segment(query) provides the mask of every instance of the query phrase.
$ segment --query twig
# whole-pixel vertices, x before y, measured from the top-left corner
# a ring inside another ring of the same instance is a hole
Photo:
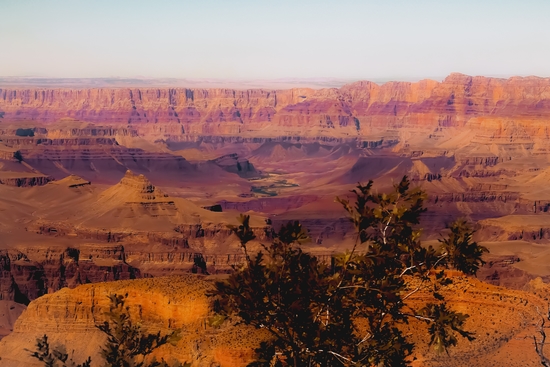
[[[420,286],[418,287],[402,298],[402,301],[404,301],[410,297],[414,294],[418,292],[421,288]]]
[[[421,320],[426,321],[433,322],[436,321],[432,318],[430,318],[418,315],[408,314],[402,314],[405,316],[412,317]]]
[[[344,360],[353,364],[357,364],[358,363],[350,359],[335,352],[331,351],[327,351],[327,353],[331,354],[342,360]],[[321,350],[320,350],[321,352],[323,351]]]

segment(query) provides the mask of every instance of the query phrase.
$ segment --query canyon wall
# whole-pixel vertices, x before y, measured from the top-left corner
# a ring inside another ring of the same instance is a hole
[[[368,134],[379,128],[420,127],[432,128],[437,127],[463,126],[474,118],[501,118],[496,122],[488,122],[501,129],[510,118],[523,121],[550,117],[550,79],[533,77],[501,79],[452,74],[443,81],[424,80],[417,82],[391,82],[380,85],[364,81],[347,85],[341,88],[272,90],[191,89],[113,88],[91,89],[0,89],[0,111],[5,122],[26,121],[40,123],[51,123],[64,118],[103,124],[130,124],[134,125],[162,123],[162,127],[147,128],[149,134],[153,131],[173,134],[212,135],[227,135],[249,133],[257,136],[269,135],[269,127],[276,127],[278,135],[293,131],[314,135],[324,133],[352,136]],[[474,123],[484,125],[487,121],[477,119]]]
[[[140,270],[127,264],[125,260],[124,248],[120,246],[101,247],[95,246],[85,246],[78,249],[74,248],[61,249],[57,248],[25,248],[20,250],[0,251],[0,300],[14,301],[25,304],[45,294],[54,292],[65,287],[73,288],[78,285],[83,284],[125,279],[132,279],[141,277]]]

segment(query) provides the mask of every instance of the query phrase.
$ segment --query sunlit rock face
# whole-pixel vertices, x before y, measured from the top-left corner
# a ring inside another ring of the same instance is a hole
[[[33,365],[34,361],[25,349],[34,350],[36,338],[47,334],[52,345],[63,344],[69,348],[75,361],[82,361],[90,355],[94,366],[101,366],[100,348],[105,340],[104,335],[94,326],[105,321],[109,303],[107,296],[111,294],[126,294],[132,320],[151,332],[167,333],[176,329],[182,329],[182,338],[175,346],[167,345],[156,351],[155,355],[169,361],[190,362],[198,366],[243,367],[253,360],[255,348],[270,335],[266,331],[227,321],[219,328],[210,326],[208,320],[213,315],[212,304],[206,295],[213,287],[213,280],[200,276],[187,275],[180,277],[169,277],[112,282],[82,285],[74,289],[64,289],[31,302],[12,327],[14,331],[0,341],[1,366],[18,367]],[[476,338],[472,342],[459,338],[458,345],[450,349],[450,354],[436,354],[428,343],[426,324],[420,321],[411,320],[409,324],[403,326],[409,339],[417,344],[411,359],[413,366],[452,367],[471,365],[486,367],[501,365],[517,367],[536,366],[540,363],[532,348],[532,338],[524,335],[535,335],[536,329],[525,320],[537,322],[540,318],[536,310],[546,306],[545,298],[548,294],[548,287],[539,279],[530,282],[526,291],[511,290],[480,282],[474,279],[458,275],[453,278],[453,283],[440,289],[452,309],[470,315],[465,325],[466,330],[475,333]],[[426,300],[426,295],[421,292],[408,300],[412,308],[420,308]]]
[[[419,127],[442,127],[463,126],[473,118],[484,117],[501,118],[513,117],[522,120],[541,120],[550,115],[550,79],[532,77],[500,79],[452,74],[443,81],[424,80],[417,82],[391,82],[380,85],[370,82],[356,82],[340,88],[321,89],[253,90],[164,88],[160,89],[117,88],[87,89],[0,89],[0,108],[6,121],[28,121],[52,123],[64,118],[104,124],[144,125],[161,123],[162,127],[144,128],[171,134],[212,135],[222,134],[229,135],[248,133],[259,136],[287,132],[303,132],[307,126],[308,133],[336,134],[346,136],[364,135],[380,128]],[[488,122],[488,128],[499,127]]]

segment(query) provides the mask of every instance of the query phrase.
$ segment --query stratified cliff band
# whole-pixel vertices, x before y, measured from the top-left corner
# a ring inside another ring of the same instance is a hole
[[[170,123],[181,124],[180,128],[171,128],[172,132],[204,135],[229,134],[243,134],[255,136],[271,136],[275,128],[279,134],[290,133],[353,136],[370,134],[372,130],[403,127],[438,127],[462,126],[475,117],[514,117],[520,120],[550,118],[550,79],[534,77],[501,79],[451,74],[442,82],[427,80],[416,82],[391,82],[381,85],[370,82],[357,82],[338,89],[241,90],[221,89],[140,89],[136,88],[72,89],[0,89],[0,108],[4,121],[29,121],[50,123],[65,118],[104,124],[129,124]]]

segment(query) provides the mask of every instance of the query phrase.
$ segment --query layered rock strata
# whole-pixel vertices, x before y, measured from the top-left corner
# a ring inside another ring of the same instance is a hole
[[[125,262],[123,246],[112,246],[108,248],[104,246],[85,246],[78,248],[68,248],[64,249],[52,248],[29,248],[18,250],[0,251],[0,299],[14,301],[25,304],[45,294],[54,292],[65,287],[73,288],[81,284],[101,282],[123,279],[132,279],[141,277],[140,271]]]
[[[43,175],[32,175],[28,176],[24,174],[17,174],[11,176],[20,176],[18,177],[3,177],[0,173],[0,184],[11,186],[20,187],[24,187],[41,186],[45,185],[53,180],[53,178],[49,176]]]
[[[132,318],[151,332],[167,333],[175,329],[181,329],[183,337],[176,345],[163,347],[155,353],[169,360],[187,361],[199,366],[243,367],[252,361],[253,351],[268,335],[261,331],[226,321],[221,328],[214,328],[208,325],[208,317],[212,315],[210,302],[205,294],[212,288],[212,282],[202,277],[184,276],[84,285],[72,290],[65,289],[32,302],[17,321],[14,327],[14,332],[0,341],[1,366],[33,366],[33,361],[28,353],[23,353],[24,349],[34,349],[35,338],[47,334],[52,344],[62,343],[74,350],[74,357],[78,362],[91,355],[95,366],[100,364],[99,349],[105,339],[95,326],[105,320],[109,294],[127,294],[127,301]],[[460,338],[457,346],[450,350],[451,355],[433,353],[433,347],[428,345],[423,322],[412,321],[406,328],[413,341],[417,343],[414,356],[417,366],[454,366],[474,365],[482,367],[504,364],[515,367],[537,366],[540,360],[533,349],[531,335],[537,331],[531,326],[541,319],[536,308],[546,307],[544,296],[548,294],[548,288],[540,281],[531,282],[529,288],[531,292],[508,290],[461,277],[455,277],[452,284],[440,290],[453,310],[471,315],[464,326],[467,330],[475,333],[476,339],[471,342]],[[408,301],[417,308],[424,302],[422,294],[418,293]]]
[[[391,82],[380,85],[366,81],[350,84],[338,89],[242,90],[220,89],[140,89],[136,88],[98,89],[0,89],[0,108],[6,121],[52,122],[68,117],[76,120],[99,123],[132,125],[166,123],[181,127],[179,132],[194,135],[237,135],[248,133],[261,137],[263,128],[276,127],[281,135],[286,131],[302,131],[301,135],[338,133],[354,136],[366,134],[378,128],[387,129],[406,127],[417,127],[433,129],[439,127],[460,127],[470,123],[483,129],[490,124],[493,131],[510,130],[500,136],[512,135],[518,138],[522,136],[548,136],[543,124],[533,124],[533,121],[542,121],[550,116],[550,79],[532,77],[500,79],[451,74],[443,81],[424,80],[415,83],[403,82]],[[478,138],[490,137],[481,133]]]

